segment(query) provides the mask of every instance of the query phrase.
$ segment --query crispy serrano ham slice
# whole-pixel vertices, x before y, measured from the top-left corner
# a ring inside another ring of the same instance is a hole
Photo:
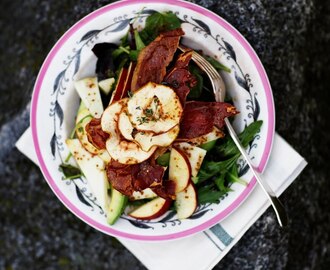
[[[178,46],[180,38],[184,34],[183,29],[179,28],[161,34],[152,42],[142,50],[139,54],[131,85],[131,91],[133,92],[149,82],[161,83],[166,73],[166,68],[172,60],[175,52]]]
[[[224,118],[232,116],[238,113],[238,112],[234,106],[228,103],[220,102],[210,102],[190,101],[185,104],[184,112],[182,120],[180,124],[180,132],[178,137],[184,139],[189,139],[198,137],[206,134],[212,131],[214,125],[221,130],[224,126]]]
[[[179,55],[178,59],[176,61],[174,67],[165,75],[164,81],[173,89],[174,89],[180,100],[183,107],[185,103],[186,98],[189,93],[191,88],[195,86],[197,82],[196,78],[189,72],[188,67],[190,61],[192,56],[192,51],[188,51]]]
[[[87,134],[88,141],[94,146],[98,149],[105,149],[106,147],[106,140],[108,139],[109,135],[102,130],[101,123],[101,119],[99,118],[94,118],[86,125],[85,130]]]
[[[161,187],[163,182],[164,168],[161,166],[156,164],[154,159],[149,159],[141,163],[132,165],[125,165],[113,160],[108,164],[107,169],[107,175],[110,182],[113,188],[114,188],[123,194],[129,196],[131,196],[134,191],[141,191],[147,188]]]

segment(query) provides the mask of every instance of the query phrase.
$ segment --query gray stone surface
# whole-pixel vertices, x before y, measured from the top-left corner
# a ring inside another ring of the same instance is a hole
[[[252,227],[215,269],[330,269],[330,187],[329,160],[330,138],[329,117],[330,59],[329,55],[330,23],[330,1],[312,0],[262,0],[230,1],[200,0],[195,2],[216,12],[236,27],[247,39],[258,53],[267,71],[272,85],[276,107],[276,130],[306,158],[310,164],[298,179],[281,197],[288,211],[290,218],[289,228],[282,230],[278,226],[273,212],[269,209]],[[57,39],[76,21],[95,9],[112,1],[43,1],[39,0],[15,1],[2,0],[0,12],[0,79],[0,180],[0,269],[145,269],[143,265],[115,239],[96,231],[72,215],[58,200],[47,185],[37,167],[14,148],[15,141],[29,124],[28,107],[34,82],[43,60]]]

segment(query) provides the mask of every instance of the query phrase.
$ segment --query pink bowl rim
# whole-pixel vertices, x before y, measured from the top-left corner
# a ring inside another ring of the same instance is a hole
[[[269,158],[272,146],[275,129],[275,113],[273,97],[270,83],[264,68],[255,51],[247,41],[235,28],[222,18],[216,14],[202,7],[195,4],[179,0],[124,0],[107,5],[96,10],[83,18],[75,24],[61,37],[48,54],[41,68],[35,83],[32,100],[30,116],[30,120],[34,145],[40,168],[47,182],[55,194],[66,207],[79,218],[96,229],[112,236],[143,241],[153,241],[172,240],[188,236],[207,229],[211,227],[222,220],[235,210],[246,198],[256,185],[256,180],[254,177],[247,186],[231,205],[211,219],[195,227],[180,232],[163,235],[159,235],[147,236],[122,232],[109,226],[106,226],[96,221],[77,208],[61,191],[52,177],[47,168],[45,162],[41,153],[39,139],[37,132],[37,106],[39,95],[44,78],[49,67],[54,57],[63,45],[75,32],[86,24],[102,14],[128,5],[147,3],[162,3],[168,5],[174,5],[195,11],[208,17],[231,33],[236,40],[242,45],[251,58],[257,70],[263,85],[267,101],[269,125],[268,124],[266,143],[258,169],[263,172]]]

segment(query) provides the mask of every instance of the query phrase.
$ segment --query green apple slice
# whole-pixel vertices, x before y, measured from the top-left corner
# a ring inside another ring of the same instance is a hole
[[[103,106],[99,89],[98,84],[97,78],[95,77],[90,77],[74,82],[74,86],[82,101],[88,109],[92,116],[96,118],[100,118],[103,112]]]
[[[110,78],[103,80],[98,83],[100,90],[106,95],[107,95],[112,91],[114,83],[115,83],[115,78]]]
[[[157,197],[157,194],[153,192],[150,188],[147,188],[141,191],[134,191],[131,196],[130,199],[131,200],[136,200],[149,199]]]
[[[208,143],[208,142],[216,140],[225,136],[223,131],[214,126],[211,132],[201,136],[189,139],[181,138],[177,139],[178,142],[189,142],[196,145],[200,145]]]
[[[84,175],[93,193],[102,209],[106,212],[110,203],[108,193],[109,184],[106,173],[105,168],[105,162],[99,157],[90,153],[83,147],[78,139],[67,139],[66,143],[69,149],[80,168]]]

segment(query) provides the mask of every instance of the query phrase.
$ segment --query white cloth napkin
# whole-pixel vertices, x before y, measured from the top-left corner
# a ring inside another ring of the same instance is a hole
[[[255,221],[263,214],[270,204],[260,187],[257,185],[245,202],[238,207],[231,215],[210,229],[192,236],[182,239],[164,242],[154,243],[148,243],[124,239],[119,239],[123,245],[135,255],[147,268],[152,270],[173,269],[180,269],[199,270],[212,269],[230,250],[239,240]],[[263,177],[278,196],[293,182],[307,164],[307,162],[286,142],[276,133],[274,141],[272,152],[263,176]],[[30,127],[15,144],[17,148],[34,162],[38,164],[37,158],[34,151]]]

